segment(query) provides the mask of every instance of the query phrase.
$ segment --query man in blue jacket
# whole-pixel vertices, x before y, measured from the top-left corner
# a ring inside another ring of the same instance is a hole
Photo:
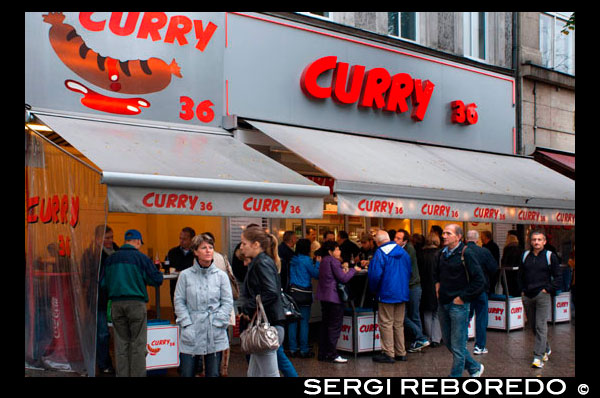
[[[125,233],[125,243],[119,250],[107,258],[104,277],[101,282],[101,286],[108,289],[108,298],[112,301],[111,312],[115,333],[115,343],[116,377],[146,377],[147,314],[146,307],[148,300],[146,285],[159,286],[163,283],[163,275],[146,255],[138,251],[143,244],[141,232],[132,229]]]
[[[369,265],[368,276],[369,287],[378,299],[378,320],[380,329],[382,353],[372,358],[373,361],[383,363],[393,363],[397,360],[406,362],[406,351],[404,341],[404,329],[405,303],[409,301],[409,281],[411,274],[411,259],[407,252],[396,243],[390,241],[389,234],[383,230],[379,230],[375,236],[375,240],[379,247],[375,253]]]

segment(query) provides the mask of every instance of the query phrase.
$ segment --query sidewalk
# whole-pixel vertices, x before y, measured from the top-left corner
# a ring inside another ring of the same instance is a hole
[[[575,377],[575,326],[570,323],[554,324],[549,324],[548,333],[552,350],[550,358],[543,369],[534,369],[530,367],[533,356],[533,336],[530,330],[518,330],[507,333],[503,331],[489,330],[487,336],[488,354],[472,356],[485,365],[484,377]],[[320,362],[315,358],[308,359],[290,358],[300,377],[447,377],[452,363],[452,356],[443,345],[436,348],[426,348],[422,353],[408,353],[408,361],[391,364],[381,364],[373,362],[371,353],[359,354],[355,361],[352,353],[339,352],[350,360],[345,364],[337,364]],[[247,369],[245,358],[238,344],[231,347],[229,370],[229,377],[245,377]],[[25,377],[82,377],[78,374],[56,371],[41,371],[25,369]],[[152,377],[178,377],[176,369],[168,369],[164,375]],[[468,348],[472,354],[474,343],[471,339],[468,344]],[[111,376],[99,375],[99,377],[113,377]],[[315,342],[313,350],[317,350]]]

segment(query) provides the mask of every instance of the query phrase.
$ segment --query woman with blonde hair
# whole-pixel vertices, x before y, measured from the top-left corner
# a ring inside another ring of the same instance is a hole
[[[284,326],[286,318],[281,299],[281,282],[278,274],[280,269],[280,262],[277,249],[277,239],[259,227],[248,227],[242,232],[240,250],[244,256],[253,260],[249,263],[244,285],[243,294],[244,304],[241,310],[248,320],[256,312],[256,297],[259,293],[269,323],[277,329],[280,347],[283,342],[284,336]],[[277,349],[269,351],[251,354],[247,373],[248,377],[279,377],[277,354]]]

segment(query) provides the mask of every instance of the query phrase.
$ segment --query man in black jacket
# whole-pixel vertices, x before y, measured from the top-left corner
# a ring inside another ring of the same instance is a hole
[[[479,377],[483,372],[484,366],[475,361],[470,355],[466,347],[467,341],[467,326],[470,302],[479,296],[483,290],[485,285],[483,273],[478,260],[473,251],[466,248],[461,241],[463,234],[462,228],[454,223],[445,227],[443,232],[444,248],[440,254],[439,265],[434,273],[434,279],[436,290],[436,294],[439,300],[439,314],[444,343],[453,356],[453,363],[449,377],[461,377],[465,368],[471,377]]]
[[[528,322],[535,336],[533,368],[542,368],[550,355],[551,351],[547,336],[547,319],[551,316],[552,306],[552,297],[562,284],[562,274],[557,256],[544,249],[546,238],[543,232],[535,230],[530,234],[531,251],[524,252],[523,260],[518,272],[518,278]]]
[[[170,249],[167,255],[170,264],[177,272],[181,272],[193,265],[194,255],[193,251],[190,249],[192,240],[195,235],[194,229],[190,227],[186,227],[181,230],[179,237],[179,245]],[[177,281],[176,279],[170,279],[170,293],[172,304],[173,302],[175,289]]]
[[[476,330],[475,346],[473,352],[476,356],[487,353],[486,342],[486,334],[488,323],[488,294],[490,290],[490,279],[494,276],[498,269],[498,264],[490,251],[486,248],[477,246],[477,242],[479,238],[479,233],[476,229],[468,231],[466,240],[468,249],[473,251],[479,262],[482,267],[483,274],[485,281],[485,286],[480,295],[471,302],[469,316],[469,321],[475,313],[475,332]]]
[[[281,269],[280,273],[281,283],[281,288],[287,292],[289,287],[290,275],[290,263],[291,259],[294,255],[294,249],[297,239],[297,237],[294,231],[285,231],[281,242],[278,247],[278,254],[281,261]]]

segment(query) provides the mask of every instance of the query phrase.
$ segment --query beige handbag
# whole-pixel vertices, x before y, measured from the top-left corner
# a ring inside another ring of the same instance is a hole
[[[279,341],[277,329],[269,324],[260,296],[261,295],[257,295],[256,298],[257,309],[249,325],[240,335],[241,345],[241,349],[244,353],[249,354],[258,353],[275,350],[279,348]]]

